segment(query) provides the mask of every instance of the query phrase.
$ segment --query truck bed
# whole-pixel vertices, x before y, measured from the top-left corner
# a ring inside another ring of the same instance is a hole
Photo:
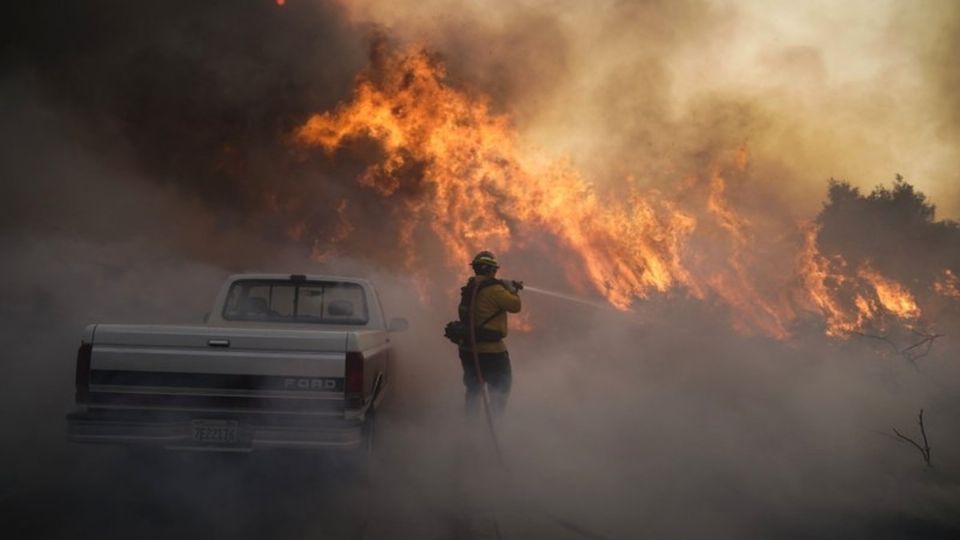
[[[263,447],[349,446],[359,444],[367,403],[352,403],[345,398],[345,385],[347,350],[351,345],[357,350],[368,349],[368,361],[375,357],[385,333],[368,330],[302,330],[267,328],[220,328],[197,326],[98,325],[90,329],[89,369],[86,388],[77,398],[85,407],[68,417],[72,440],[84,442],[117,442],[131,444],[160,444],[173,448],[250,450]]]

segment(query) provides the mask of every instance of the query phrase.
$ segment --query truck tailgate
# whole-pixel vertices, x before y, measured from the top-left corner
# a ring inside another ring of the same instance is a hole
[[[349,333],[344,331],[316,331],[175,326],[100,325],[95,330],[91,354],[88,407],[104,409],[133,409],[230,413],[334,415],[343,408],[345,350]]]

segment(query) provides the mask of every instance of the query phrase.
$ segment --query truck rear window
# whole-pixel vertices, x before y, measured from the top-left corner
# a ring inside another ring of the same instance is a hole
[[[355,283],[305,281],[299,282],[280,280],[239,280],[232,285],[228,294],[223,313],[223,319],[238,321],[271,321],[278,322],[365,325],[368,321],[368,310],[363,288]]]

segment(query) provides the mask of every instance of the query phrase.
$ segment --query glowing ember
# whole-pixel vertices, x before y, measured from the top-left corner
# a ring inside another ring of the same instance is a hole
[[[945,297],[960,300],[960,280],[950,269],[945,269],[941,277],[933,285],[934,291],[938,294]]]

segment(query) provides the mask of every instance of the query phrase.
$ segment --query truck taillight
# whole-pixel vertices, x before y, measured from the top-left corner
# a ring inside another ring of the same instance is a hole
[[[75,398],[77,403],[84,403],[88,400],[89,389],[91,360],[92,344],[82,344],[78,350],[76,362],[75,389],[76,389]]]
[[[347,352],[345,364],[345,396],[349,406],[358,406],[362,405],[364,398],[364,390],[363,386],[364,380],[364,358],[362,353],[358,352]]]

